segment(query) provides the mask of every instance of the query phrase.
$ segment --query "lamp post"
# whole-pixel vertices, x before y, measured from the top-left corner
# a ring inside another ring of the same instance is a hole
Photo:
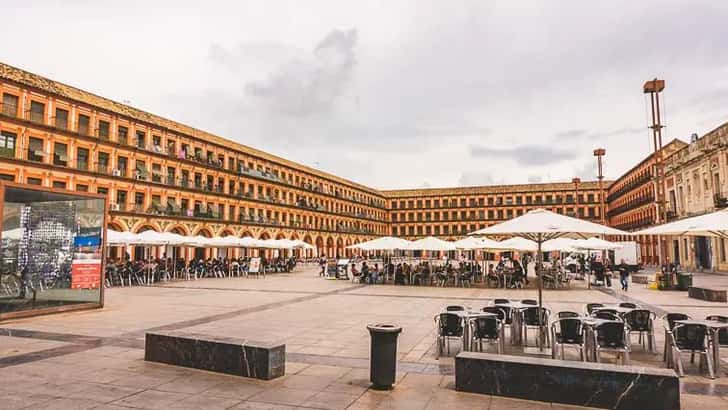
[[[597,158],[597,172],[599,195],[598,193],[601,222],[602,225],[606,225],[606,220],[604,199],[603,184],[603,170],[602,157],[605,155],[606,151],[604,148],[598,148],[593,151],[593,155]]]
[[[574,184],[575,194],[575,217],[579,219],[579,185],[581,182],[580,178],[576,177],[572,179],[572,183]]]

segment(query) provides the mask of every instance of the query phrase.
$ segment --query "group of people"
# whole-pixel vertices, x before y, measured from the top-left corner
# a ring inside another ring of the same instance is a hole
[[[123,279],[128,279],[129,283],[136,282],[141,285],[144,277],[147,281],[153,282],[178,276],[192,276],[196,278],[209,277],[222,277],[245,273],[249,270],[251,258],[247,257],[231,258],[221,257],[202,259],[193,259],[188,261],[183,258],[173,258],[167,257],[139,259],[132,261],[127,253],[123,258],[112,258],[107,261],[106,268],[106,275],[109,286],[119,282],[123,285]],[[288,258],[279,256],[274,258],[260,257],[260,268],[262,272],[291,272],[296,267],[297,261],[294,257]]]

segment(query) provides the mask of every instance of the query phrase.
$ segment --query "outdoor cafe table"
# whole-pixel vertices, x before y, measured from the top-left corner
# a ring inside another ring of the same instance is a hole
[[[618,304],[608,304],[603,306],[597,307],[594,308],[594,311],[603,310],[614,310],[618,312],[619,314],[623,314],[628,313],[636,309],[640,309],[640,307],[632,308],[619,306]]]
[[[494,304],[494,306],[510,307],[512,316],[511,333],[511,344],[517,345],[522,343],[522,336],[521,331],[522,323],[522,319],[521,310],[531,307],[538,307],[538,305],[524,304],[518,301],[511,301],[508,303],[504,303]]]
[[[728,328],[728,323],[710,320],[686,319],[688,320],[678,320],[674,323],[690,325],[693,324],[706,326],[707,328],[711,329],[710,339],[712,344],[713,354],[713,361],[715,369],[715,378],[720,377],[720,353],[719,334],[719,330]],[[667,341],[666,341],[666,343],[672,343]]]

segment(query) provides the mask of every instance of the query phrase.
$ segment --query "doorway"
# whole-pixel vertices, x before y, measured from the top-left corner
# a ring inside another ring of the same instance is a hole
[[[711,242],[708,237],[699,236],[695,238],[695,248],[696,266],[704,270],[710,270],[712,267],[712,261]]]

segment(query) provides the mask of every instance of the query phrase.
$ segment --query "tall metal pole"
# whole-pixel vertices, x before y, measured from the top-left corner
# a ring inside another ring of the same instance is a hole
[[[655,223],[659,224],[666,220],[665,209],[665,191],[663,175],[662,152],[662,134],[661,130],[665,127],[661,124],[660,101],[660,93],[665,89],[665,81],[655,78],[643,84],[643,93],[650,93],[650,103],[652,124],[648,127],[652,130],[653,135],[654,161],[653,170],[654,177],[655,213]],[[662,265],[664,252],[662,238],[658,235],[656,238],[657,241],[658,265]]]
[[[605,201],[603,189],[603,169],[602,158],[606,152],[604,148],[598,148],[593,151],[593,155],[597,157],[597,169],[598,173],[597,176],[598,180],[599,198],[600,219],[602,224],[606,225],[605,205]]]

